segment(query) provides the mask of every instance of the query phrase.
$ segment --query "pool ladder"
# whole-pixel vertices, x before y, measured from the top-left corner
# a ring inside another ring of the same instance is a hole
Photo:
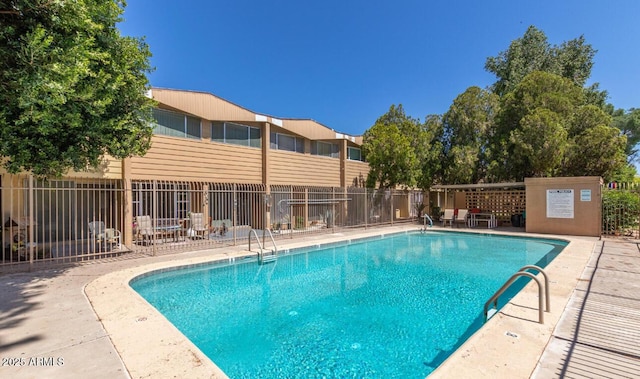
[[[433,227],[433,221],[431,217],[427,214],[425,214],[422,216],[424,220],[424,225],[421,231],[426,231],[427,229],[427,219],[429,222],[429,227]]]
[[[259,248],[258,257],[258,262],[260,266],[267,263],[277,261],[277,247],[271,231],[267,229],[266,230],[262,230],[264,239],[265,232],[269,236],[273,245],[273,249],[265,249],[257,233],[257,229],[252,229],[249,235],[249,239],[248,243],[249,247],[249,251],[251,251],[251,246],[252,234],[258,243]]]
[[[526,265],[521,268],[514,274],[508,280],[484,305],[484,320],[485,322],[497,312],[497,305],[499,296],[503,294],[519,277],[528,277],[534,280],[538,286],[538,292],[539,302],[538,306],[539,316],[539,323],[544,324],[543,298],[546,302],[546,312],[550,312],[549,283],[548,277],[542,268],[534,265]],[[536,270],[542,274],[544,278],[544,294],[543,291],[543,287],[539,279],[532,273],[525,271],[529,269]],[[490,305],[494,305],[492,309],[488,309]]]

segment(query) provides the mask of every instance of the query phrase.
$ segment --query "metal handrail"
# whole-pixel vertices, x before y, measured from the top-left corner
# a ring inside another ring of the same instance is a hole
[[[544,279],[545,295],[545,300],[546,312],[550,312],[550,305],[549,284],[549,280],[548,276],[544,270],[538,266],[534,265],[527,265],[522,267],[521,267],[519,271],[525,271],[529,269],[531,269],[535,270],[539,272],[543,275]]]
[[[256,229],[251,229],[248,238],[248,248],[250,252],[251,250],[251,236],[252,234],[255,235],[257,241],[261,252],[263,251],[263,247],[257,234]]]
[[[429,215],[427,214],[425,214],[422,216],[424,220],[424,225],[423,230],[426,230],[427,226],[427,218],[429,221],[429,226],[432,227],[433,227],[433,221]]]
[[[251,229],[248,239],[248,247],[251,252],[251,235],[255,236],[259,246],[260,250],[258,254],[259,262],[262,263],[264,259],[264,247],[259,238],[256,229]],[[278,252],[276,243],[274,238],[270,230],[266,229],[267,230],[263,230],[263,238],[265,233],[269,235],[274,248],[272,252],[272,256],[277,257]]]
[[[519,271],[512,275],[506,283],[497,291],[494,294],[484,305],[484,320],[487,321],[489,305],[493,303],[493,305],[497,310],[497,303],[499,296],[503,294],[520,276],[528,277],[536,281],[538,285],[539,299],[538,309],[539,313],[539,323],[544,324],[544,319],[543,300],[545,291],[547,295],[546,307],[546,311],[550,312],[550,305],[548,293],[548,278],[545,272],[540,267],[532,265],[528,265],[522,267]],[[542,284],[538,278],[531,273],[524,271],[528,269],[535,269],[542,273],[545,279],[545,285],[546,291],[543,290]]]

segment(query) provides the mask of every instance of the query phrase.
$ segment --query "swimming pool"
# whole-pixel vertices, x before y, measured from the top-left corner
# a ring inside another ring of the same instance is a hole
[[[547,265],[567,243],[559,241],[447,232],[401,233],[400,234],[295,250],[280,257],[276,263],[259,266],[254,258],[233,264],[211,264],[147,275],[133,280],[130,285],[154,306],[223,370],[232,378],[323,377],[425,377],[482,325],[484,302],[519,268],[528,264]],[[512,290],[501,298],[501,305],[527,282],[522,278]]]

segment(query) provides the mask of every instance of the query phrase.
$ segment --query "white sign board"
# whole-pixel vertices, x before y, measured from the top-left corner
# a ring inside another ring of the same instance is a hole
[[[591,190],[587,189],[582,189],[580,192],[580,200],[584,202],[590,202],[591,200]]]
[[[546,207],[547,218],[557,218],[574,219],[574,189],[549,189],[547,192],[547,209]]]

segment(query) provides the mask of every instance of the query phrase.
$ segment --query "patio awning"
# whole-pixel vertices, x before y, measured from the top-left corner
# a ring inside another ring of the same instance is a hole
[[[509,182],[507,183],[489,183],[467,184],[441,185],[434,185],[430,187],[430,191],[453,190],[471,190],[494,189],[504,189],[521,188],[525,188],[525,182]]]

